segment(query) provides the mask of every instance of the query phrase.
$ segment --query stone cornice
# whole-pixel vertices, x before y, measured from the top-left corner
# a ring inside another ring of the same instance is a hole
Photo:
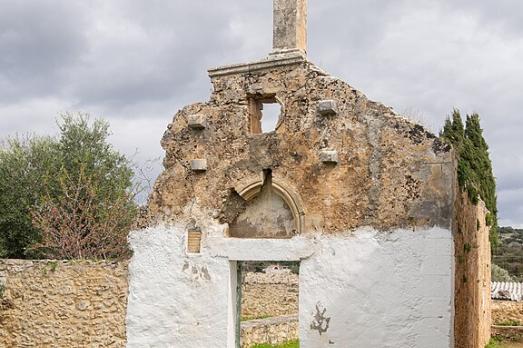
[[[241,74],[254,72],[264,70],[269,70],[275,68],[301,64],[307,62],[306,56],[299,52],[293,52],[278,54],[271,54],[265,59],[260,61],[248,63],[230,65],[209,69],[208,73],[211,78],[228,75]]]

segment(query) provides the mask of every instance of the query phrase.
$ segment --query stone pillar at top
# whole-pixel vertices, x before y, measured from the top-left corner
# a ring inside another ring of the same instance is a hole
[[[273,10],[273,54],[289,52],[299,52],[305,55],[307,50],[307,0],[273,0],[274,7]]]

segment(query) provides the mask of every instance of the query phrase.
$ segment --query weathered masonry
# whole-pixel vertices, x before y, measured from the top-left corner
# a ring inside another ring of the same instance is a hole
[[[488,231],[482,210],[457,193],[454,151],[430,133],[381,104],[372,101],[346,83],[329,75],[306,59],[306,0],[274,0],[274,51],[259,62],[227,66],[209,70],[213,91],[208,102],[189,105],[178,112],[162,138],[165,171],[158,179],[148,205],[148,227],[131,233],[130,240],[134,254],[129,266],[129,293],[127,313],[127,347],[239,347],[239,336],[237,264],[244,261],[300,261],[299,292],[299,331],[301,347],[371,347],[414,348],[483,347],[488,335],[489,278]],[[282,109],[274,131],[263,133],[264,105],[279,103]]]

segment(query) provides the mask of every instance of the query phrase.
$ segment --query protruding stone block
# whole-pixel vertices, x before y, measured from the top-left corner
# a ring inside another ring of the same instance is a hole
[[[207,128],[207,121],[205,116],[203,115],[192,115],[188,116],[188,127],[195,130],[202,130],[206,128]]]
[[[338,164],[339,161],[338,156],[338,152],[335,150],[321,150],[319,156],[321,161],[326,164]]]
[[[207,169],[207,160],[205,159],[193,159],[195,160],[191,160],[191,169],[194,171],[206,171]]]
[[[336,115],[338,112],[337,102],[333,100],[324,100],[319,102],[317,110],[319,114],[323,116],[327,116]]]

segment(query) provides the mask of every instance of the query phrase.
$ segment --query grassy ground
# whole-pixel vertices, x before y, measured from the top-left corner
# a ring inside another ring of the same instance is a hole
[[[492,339],[488,345],[484,348],[523,348],[523,344],[521,341],[520,343],[516,342],[503,342],[496,339]]]
[[[299,348],[299,342],[297,341],[293,341],[280,345],[275,345],[277,346],[267,344],[257,345],[256,345],[251,348]]]

